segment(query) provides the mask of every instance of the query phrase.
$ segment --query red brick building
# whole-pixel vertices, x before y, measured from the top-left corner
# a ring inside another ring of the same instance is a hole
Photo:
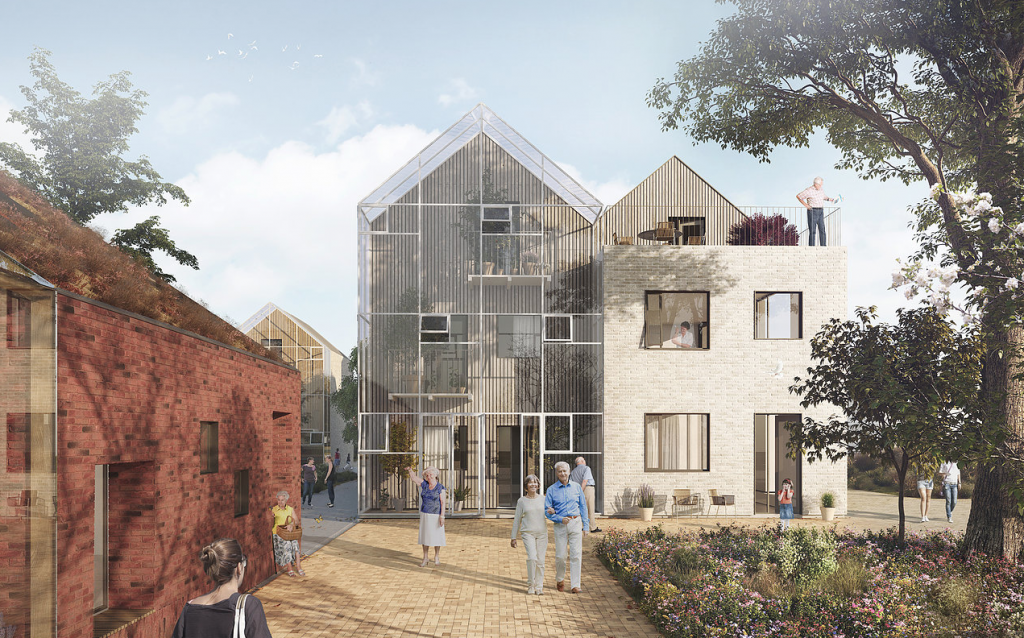
[[[247,586],[252,586],[274,573],[268,510],[278,489],[296,492],[300,450],[300,374],[252,346],[250,351],[64,289],[64,281],[80,284],[89,271],[36,268],[16,247],[50,267],[44,255],[26,249],[0,230],[0,284],[0,422],[5,428],[0,469],[0,633],[12,626],[17,637],[168,636],[185,600],[210,589],[197,559],[201,546],[218,537],[237,537],[248,557]],[[0,183],[0,227],[16,219],[26,195]],[[198,303],[177,299],[159,306],[160,315],[193,326]],[[110,257],[126,276],[142,276],[117,255]],[[26,209],[44,223],[50,214],[35,201]],[[98,298],[95,272],[91,285],[80,288]],[[212,334],[230,334],[221,321]],[[146,280],[144,288],[158,287],[161,282]]]

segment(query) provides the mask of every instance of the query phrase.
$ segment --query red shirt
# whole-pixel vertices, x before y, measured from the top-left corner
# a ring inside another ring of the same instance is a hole
[[[794,491],[789,488],[784,488],[778,492],[779,500],[779,504],[791,504]]]

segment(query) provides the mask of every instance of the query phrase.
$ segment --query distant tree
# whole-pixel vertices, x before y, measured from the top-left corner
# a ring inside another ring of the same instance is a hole
[[[128,138],[137,132],[136,123],[144,112],[146,92],[132,89],[128,71],[123,71],[97,83],[91,100],[59,79],[46,50],[36,49],[29,58],[29,69],[36,80],[32,87],[20,87],[29,105],[22,110],[12,110],[8,121],[24,125],[41,157],[37,159],[14,143],[0,142],[0,163],[22,182],[39,192],[55,207],[63,211],[80,224],[86,224],[102,213],[129,211],[129,206],[140,206],[153,201],[162,206],[170,197],[187,205],[191,201],[180,187],[163,181],[145,156],[133,162],[123,159],[129,149]],[[116,234],[112,242],[152,268],[154,273],[167,280],[174,279],[156,268],[151,255],[154,250],[164,251],[183,265],[198,269],[196,256],[176,247],[165,231],[157,226],[158,217],[151,217],[133,228]]]
[[[354,346],[351,350],[349,356],[348,369],[349,375],[343,376],[339,388],[330,397],[330,401],[333,407],[341,414],[345,421],[342,437],[346,443],[351,443],[356,454],[358,454],[358,389],[359,385],[358,374],[358,347]]]
[[[756,213],[736,223],[729,229],[728,245],[757,246],[775,245],[784,246],[798,246],[798,233],[795,225],[791,224],[785,216],[778,214],[767,216],[760,213]]]
[[[789,391],[802,396],[801,406],[835,405],[843,416],[832,415],[824,422],[807,417],[788,425],[790,457],[805,452],[809,463],[826,458],[834,462],[855,451],[888,461],[898,475],[898,485],[903,486],[910,463],[927,459],[934,455],[956,458],[957,450],[974,448],[979,429],[977,398],[981,381],[981,339],[966,339],[933,309],[897,310],[898,324],[875,324],[875,308],[857,308],[857,321],[832,320],[811,340],[812,358],[818,363],[808,370],[808,378],[796,378]],[[900,544],[905,540],[904,491],[900,488],[898,500]]]

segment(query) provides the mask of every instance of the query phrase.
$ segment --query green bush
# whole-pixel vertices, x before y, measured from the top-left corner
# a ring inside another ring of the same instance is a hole
[[[866,564],[865,556],[861,554],[849,554],[839,559],[835,571],[823,579],[821,589],[825,592],[848,598],[867,591],[871,583],[872,574]]]
[[[831,492],[824,492],[821,496],[821,508],[835,508],[835,495]]]
[[[356,480],[357,476],[356,472],[352,470],[343,470],[338,473],[336,483],[344,483]]]
[[[977,603],[980,597],[980,586],[976,581],[972,581],[961,578],[955,578],[939,583],[932,592],[930,596],[931,601],[941,614],[949,618],[956,619],[966,615]]]
[[[685,546],[676,550],[673,554],[669,565],[670,571],[670,582],[680,587],[700,576],[707,571],[713,568],[714,562],[707,556],[693,547]]]
[[[837,567],[836,553],[837,545],[835,534],[828,530],[800,527],[779,535],[764,533],[755,537],[754,542],[756,553],[752,567],[756,570],[762,569],[765,564],[775,565],[783,579],[792,580],[798,589],[806,589],[820,579],[836,571]]]

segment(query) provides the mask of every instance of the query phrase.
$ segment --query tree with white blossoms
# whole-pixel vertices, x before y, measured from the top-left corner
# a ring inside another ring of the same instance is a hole
[[[1024,437],[1024,382],[1018,369],[1024,338],[1019,298],[1024,256],[1008,232],[1024,222],[1021,206],[1024,152],[1024,1],[1010,0],[722,0],[735,6],[735,14],[722,18],[695,57],[678,62],[673,77],[656,81],[647,102],[659,110],[663,129],[684,128],[696,142],[714,142],[768,161],[775,146],[807,147],[817,131],[843,155],[836,168],[857,170],[861,176],[938,186],[933,204],[917,208],[922,262],[938,258],[940,266],[931,279],[925,266],[918,292],[934,296],[934,305],[949,305],[949,298],[942,290],[943,275],[950,286],[966,284],[974,294],[965,310],[982,322],[984,365],[981,399],[998,405],[991,418],[1005,453]],[[997,457],[981,464],[963,549],[1024,559],[1024,520],[1013,492],[1015,470]],[[973,198],[970,217],[949,191],[969,188],[992,193],[992,198]],[[992,207],[1001,210],[998,232],[988,231]]]

